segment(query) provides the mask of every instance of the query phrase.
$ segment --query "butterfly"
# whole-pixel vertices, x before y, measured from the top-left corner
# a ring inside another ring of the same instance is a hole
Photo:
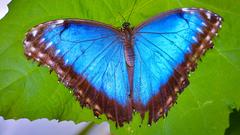
[[[197,65],[197,61],[208,49],[213,48],[212,38],[214,37],[221,26],[222,18],[218,15],[205,9],[199,8],[182,8],[169,11],[153,17],[136,27],[131,27],[129,22],[124,22],[121,28],[117,28],[97,21],[77,19],[68,19],[54,20],[37,25],[27,32],[24,42],[24,51],[26,56],[39,62],[40,65],[45,65],[56,72],[60,81],[67,87],[71,89],[81,105],[91,108],[96,116],[104,114],[110,119],[116,122],[116,125],[122,126],[126,122],[130,122],[135,111],[140,113],[142,120],[146,112],[149,112],[148,123],[156,122],[161,117],[165,116],[170,108],[176,101],[177,95],[189,84],[188,75],[191,71],[194,71]]]

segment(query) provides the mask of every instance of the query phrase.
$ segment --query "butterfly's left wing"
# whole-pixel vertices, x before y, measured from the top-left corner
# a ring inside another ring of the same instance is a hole
[[[121,32],[117,29],[105,24],[96,21],[73,19],[67,19],[63,20],[50,21],[42,24],[40,24],[27,33],[24,43],[25,54],[28,58],[32,58],[40,62],[40,63],[48,66],[57,73],[60,80],[68,87],[72,88],[75,95],[82,105],[90,107],[96,116],[100,114],[105,113],[108,118],[116,121],[116,125],[121,125],[126,121],[130,121],[132,117],[131,104],[128,96],[130,93],[128,79],[127,68],[124,57],[124,44]]]
[[[185,8],[183,9],[179,9],[167,12],[153,18],[145,22],[134,30],[134,47],[135,57],[133,89],[133,100],[135,109],[140,112],[144,116],[145,111],[149,111],[149,123],[156,121],[167,112],[170,106],[175,102],[178,92],[180,92],[189,84],[187,76],[189,72],[194,70],[196,66],[196,62],[205,52],[209,48],[213,47],[212,40],[221,25],[221,17],[209,11],[203,9],[189,8]]]

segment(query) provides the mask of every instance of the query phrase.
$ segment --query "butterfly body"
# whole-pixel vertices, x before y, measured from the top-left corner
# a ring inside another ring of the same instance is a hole
[[[91,108],[96,116],[104,113],[110,119],[117,122],[116,124],[122,126],[124,122],[129,122],[132,118],[132,113],[134,109],[141,114],[143,119],[145,112],[149,112],[149,124],[156,121],[167,113],[168,109],[175,103],[177,96],[189,83],[188,78],[188,74],[195,69],[197,60],[209,49],[213,47],[211,39],[215,36],[221,25],[222,18],[216,14],[205,9],[189,8],[183,8],[170,11],[159,15],[148,20],[136,27],[131,27],[129,22],[123,23],[120,29],[99,22],[87,20],[73,19],[55,20],[40,24],[33,28],[26,34],[26,38],[24,42],[25,55],[29,58],[39,61],[39,63],[48,66],[57,73],[60,80],[67,87],[71,88],[74,94],[82,105]]]
[[[122,26],[121,30],[124,35],[125,39],[124,37],[125,48],[124,46],[125,53],[125,57],[127,64],[129,67],[133,67],[134,65],[134,57],[133,42],[133,28],[130,28],[130,23],[128,22],[124,22],[122,25]]]
[[[133,84],[133,80],[134,64],[134,58],[135,54],[134,56],[133,40],[133,28],[130,27],[130,23],[128,22],[124,22],[122,25],[122,26],[121,30],[124,35],[125,39],[124,37],[124,43],[125,43],[124,45],[125,59],[127,67],[128,73],[128,77],[130,88],[129,98],[130,97],[132,97]]]

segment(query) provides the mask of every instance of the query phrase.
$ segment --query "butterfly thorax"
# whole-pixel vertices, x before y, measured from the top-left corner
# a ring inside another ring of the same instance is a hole
[[[129,22],[125,22],[122,24],[122,28],[121,30],[124,35],[124,42],[125,48],[124,46],[125,56],[126,62],[129,67],[133,67],[134,65],[134,57],[133,42],[133,30],[130,26],[130,23]]]

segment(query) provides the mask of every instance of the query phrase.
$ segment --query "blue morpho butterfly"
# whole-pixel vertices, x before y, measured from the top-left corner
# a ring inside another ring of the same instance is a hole
[[[68,87],[72,89],[74,94],[80,102],[82,106],[86,106],[92,109],[95,115],[106,114],[107,118],[116,121],[116,125],[122,126],[124,122],[131,122],[133,110],[139,112],[143,119],[145,112],[149,112],[149,124],[156,121],[162,116],[164,116],[176,100],[177,94],[181,92],[189,84],[188,79],[188,73],[196,68],[196,62],[208,49],[213,47],[212,39],[216,34],[221,25],[222,18],[218,15],[205,9],[191,8],[183,8],[166,12],[156,16],[146,21],[134,28],[130,27],[130,22],[124,22],[121,29],[95,21],[76,19],[55,20],[40,24],[33,28],[26,34],[26,38],[24,42],[25,55],[29,58],[39,61],[39,63],[48,66],[57,73],[60,80]]]

